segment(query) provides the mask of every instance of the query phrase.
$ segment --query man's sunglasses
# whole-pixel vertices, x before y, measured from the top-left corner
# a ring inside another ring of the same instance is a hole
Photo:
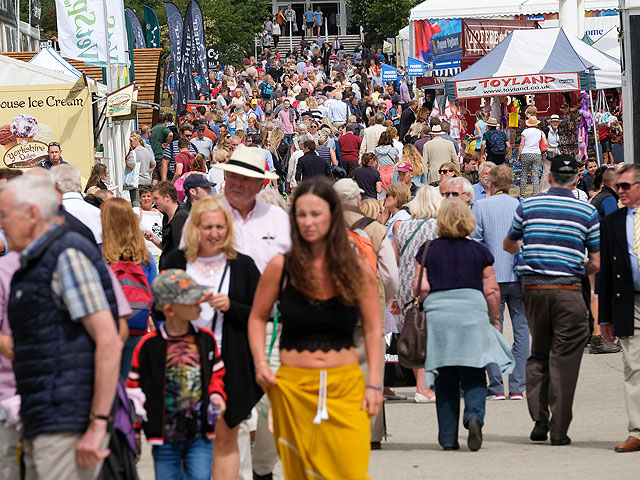
[[[635,182],[631,183],[625,182],[621,182],[623,183],[615,183],[614,185],[616,190],[621,190],[626,191],[630,190],[632,186],[640,183],[640,182]]]
[[[445,192],[444,194],[445,198],[449,198],[450,196],[457,197],[459,196],[459,193],[457,192]]]
[[[56,142],[52,142],[51,143],[50,142],[48,146],[50,147],[55,146],[56,146],[60,147],[60,143]]]

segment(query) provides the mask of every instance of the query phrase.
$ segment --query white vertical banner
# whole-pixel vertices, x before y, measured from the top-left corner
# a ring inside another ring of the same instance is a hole
[[[122,0],[56,0],[58,35],[61,53],[65,57],[79,60],[88,63],[103,66],[107,64],[107,52],[109,52],[111,64],[127,64],[125,19],[124,21],[124,8]],[[107,43],[107,35],[108,31],[108,46]]]

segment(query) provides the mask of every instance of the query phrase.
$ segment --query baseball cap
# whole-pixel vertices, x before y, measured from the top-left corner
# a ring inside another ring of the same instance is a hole
[[[192,188],[202,187],[205,188],[212,188],[216,186],[216,183],[210,182],[204,175],[195,173],[186,177],[183,184],[184,190],[187,191]]]
[[[551,162],[550,171],[556,173],[578,173],[578,163],[573,156],[564,154],[554,157]]]
[[[404,172],[413,171],[413,168],[411,164],[407,162],[403,162],[398,165],[397,170],[399,172]]]
[[[345,199],[350,200],[359,197],[361,193],[364,193],[364,190],[360,189],[358,185],[353,179],[343,178],[334,183],[333,187],[337,194]]]
[[[256,105],[258,104],[258,100],[256,99],[252,99],[251,102],[252,105]]]
[[[197,126],[197,130],[200,131],[205,131],[206,129],[206,128],[204,124],[200,124]]]
[[[183,270],[177,269],[169,269],[160,273],[154,281],[151,288],[153,296],[156,301],[156,307],[160,308],[173,303],[177,303],[187,305],[192,305],[198,303],[201,298],[208,292],[209,288],[198,284]]]

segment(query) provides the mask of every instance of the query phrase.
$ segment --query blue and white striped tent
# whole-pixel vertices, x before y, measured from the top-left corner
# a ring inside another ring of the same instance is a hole
[[[567,33],[561,27],[547,29],[517,30],[512,32],[490,52],[467,69],[446,82],[445,89],[449,98],[465,99],[494,96],[528,94],[617,88],[621,86],[621,72],[620,61],[588,45],[575,36]]]

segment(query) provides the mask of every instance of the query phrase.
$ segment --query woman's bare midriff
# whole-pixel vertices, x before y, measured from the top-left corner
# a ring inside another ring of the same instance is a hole
[[[339,351],[331,351],[327,352],[319,351],[312,351],[280,350],[280,360],[282,365],[298,368],[309,368],[318,369],[331,368],[349,365],[358,362],[357,350],[353,347],[349,349],[343,349]]]

